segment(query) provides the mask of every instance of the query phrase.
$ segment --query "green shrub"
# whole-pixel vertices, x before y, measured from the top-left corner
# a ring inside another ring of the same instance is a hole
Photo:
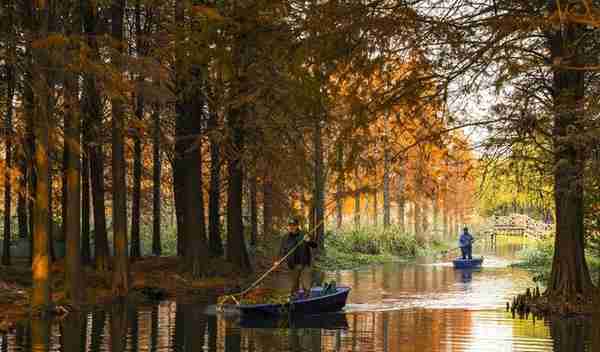
[[[337,231],[330,231],[326,233],[325,240],[326,255],[321,258],[319,266],[325,269],[348,269],[366,265],[386,262],[401,258],[412,258],[420,251],[420,247],[415,239],[414,235],[401,232],[398,227],[392,226],[386,229],[382,227],[372,226],[366,226],[359,228],[348,228]]]

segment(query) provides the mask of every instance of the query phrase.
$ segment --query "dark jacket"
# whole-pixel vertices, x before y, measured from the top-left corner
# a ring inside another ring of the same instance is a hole
[[[473,241],[474,240],[472,235],[471,234],[467,232],[463,232],[460,237],[459,240],[459,247],[466,247],[471,245]]]
[[[300,265],[311,266],[311,248],[317,248],[317,243],[313,241],[303,241],[304,234],[300,231],[296,233],[287,233],[283,239],[281,244],[280,251],[280,257],[284,256],[300,241],[302,242],[299,246],[286,260],[289,268],[291,269],[296,265]]]

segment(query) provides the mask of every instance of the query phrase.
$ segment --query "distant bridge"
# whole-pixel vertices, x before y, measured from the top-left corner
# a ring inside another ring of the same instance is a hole
[[[498,235],[515,236],[522,236],[538,238],[544,238],[550,235],[554,232],[554,225],[535,220],[526,215],[520,214],[512,214],[508,216],[493,216],[486,227],[485,233],[494,237]]]

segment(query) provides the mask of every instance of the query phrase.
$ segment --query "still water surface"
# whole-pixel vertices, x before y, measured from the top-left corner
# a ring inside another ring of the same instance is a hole
[[[138,307],[118,305],[80,315],[72,314],[64,321],[31,321],[20,325],[16,332],[0,337],[0,352],[17,351],[216,351],[230,352],[279,351],[369,351],[377,352],[462,351],[600,351],[600,317],[543,321],[532,317],[514,318],[505,309],[507,301],[517,294],[534,285],[528,272],[508,267],[522,243],[503,243],[499,241],[496,246],[478,249],[486,256],[483,269],[473,271],[456,271],[450,263],[394,263],[357,270],[324,274],[325,278],[353,288],[345,312],[302,321],[284,322],[255,322],[248,325],[234,315],[214,315],[214,297],[205,297],[193,304],[187,303],[163,302],[159,305]],[[287,283],[285,276],[274,277],[269,284],[282,287]]]

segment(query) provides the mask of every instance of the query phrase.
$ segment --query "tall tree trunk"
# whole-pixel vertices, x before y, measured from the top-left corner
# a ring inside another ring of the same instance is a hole
[[[263,178],[263,239],[266,240],[271,239],[273,234],[273,204],[274,200],[273,195],[273,185],[271,176],[269,171],[266,169]]]
[[[80,220],[81,193],[80,188],[81,176],[80,172],[81,138],[78,93],[78,77],[77,73],[66,71],[65,76],[65,99],[64,116],[65,136],[64,140],[65,162],[66,166],[64,179],[66,183],[63,204],[63,212],[65,216],[63,222],[66,246],[65,269],[65,290],[66,298],[71,300],[73,304],[78,305],[83,299],[83,278],[81,269],[80,236],[81,231]],[[75,6],[75,10],[72,15],[73,19],[71,35],[80,35],[79,6]],[[68,58],[76,54],[77,46],[70,45],[66,53],[66,62],[70,62]]]
[[[209,123],[211,128],[210,143],[211,166],[210,171],[209,204],[209,245],[211,254],[215,256],[223,256],[223,245],[221,239],[220,205],[221,191],[220,181],[221,173],[221,163],[219,142],[216,137],[215,133],[217,126],[217,113],[211,111]]]
[[[255,247],[257,243],[258,227],[257,191],[258,186],[257,184],[258,182],[255,173],[250,179],[250,207],[251,229],[251,245]]]
[[[206,106],[203,91],[203,83],[199,69],[193,68],[184,60],[188,48],[183,34],[180,30],[176,39],[176,131],[176,146],[175,169],[177,173],[177,182],[182,192],[175,200],[183,203],[183,231],[178,231],[178,235],[184,235],[186,249],[184,253],[187,270],[196,278],[203,276],[206,271],[205,264],[208,257],[208,247],[206,241],[202,177],[202,151],[201,144],[202,122],[201,117]],[[182,0],[178,0],[176,4],[175,21],[180,25],[185,24],[185,5]]]
[[[391,203],[390,194],[390,168],[391,164],[390,157],[389,139],[388,135],[389,115],[390,114],[386,113],[384,123],[384,164],[383,187],[383,222],[384,228],[388,228],[391,223],[390,219],[391,215],[390,210],[390,201]]]
[[[181,257],[185,256],[186,239],[185,236],[186,231],[185,228],[185,205],[186,201],[185,186],[185,170],[182,161],[183,151],[181,146],[175,141],[175,155],[172,167],[173,177],[173,191],[176,216],[177,232],[176,230],[177,255]]]
[[[315,239],[319,245],[319,249],[320,251],[324,250],[325,218],[325,188],[324,165],[323,158],[324,160],[322,141],[322,132],[321,119],[319,114],[319,118],[315,122],[313,139],[314,149],[314,174],[315,180],[314,189],[315,223]]]
[[[372,201],[373,207],[373,215],[374,225],[377,226],[378,224],[378,193],[375,189],[373,192],[373,203]]]
[[[118,297],[123,297],[127,295],[130,285],[130,281],[129,262],[127,252],[127,215],[126,192],[126,166],[124,158],[124,115],[123,100],[121,96],[112,97],[111,103],[112,109],[112,150],[113,198],[113,227],[114,261],[112,285],[112,294]],[[123,42],[123,21],[125,6],[125,0],[113,0],[111,5],[112,21],[112,37],[116,41],[119,48],[112,58],[119,73],[121,73],[121,57]]]
[[[158,104],[154,107],[153,120],[154,125],[153,130],[153,228],[152,251],[154,255],[159,256],[162,254],[161,235],[161,156],[161,137],[160,114],[160,107]]]
[[[28,175],[27,160],[27,152],[23,151],[17,162],[21,176],[19,179],[19,191],[17,197],[17,214],[18,218],[19,238],[24,239],[29,237],[28,223],[27,202],[27,181]],[[21,148],[25,149],[27,144],[23,142],[23,146]]]
[[[91,261],[90,234],[90,169],[88,156],[84,154],[82,157],[81,169],[81,194],[82,192],[81,198],[82,202],[81,211],[82,217],[81,228],[82,236],[81,240],[82,244],[81,252],[82,264],[89,264]],[[87,141],[84,141],[82,147],[83,151],[88,150]],[[84,133],[82,138],[86,138]]]
[[[355,228],[359,228],[361,224],[361,220],[360,217],[361,211],[360,207],[361,203],[361,195],[360,191],[356,190],[354,194],[354,224]]]
[[[35,103],[33,83],[24,84],[23,93],[25,120],[26,125],[25,130],[25,141],[27,176],[27,210],[29,214],[28,230],[29,234],[29,262],[33,263],[34,219],[34,211],[37,177],[37,173],[35,167],[35,133],[34,129],[35,121]],[[33,82],[34,70],[35,63],[34,58],[35,55],[32,43],[31,37],[26,44],[26,68],[24,74],[24,82]],[[35,31],[35,26],[33,22],[33,9],[34,7],[32,2],[27,1],[25,4],[25,14],[24,18],[25,26],[32,31]]]
[[[419,198],[419,192],[417,192],[416,198],[413,203],[414,206],[413,211],[413,221],[415,237],[418,242],[422,244],[424,242],[422,237],[421,224],[422,226],[421,218],[422,214],[421,213],[421,207],[420,203],[421,201]]]
[[[54,246],[55,242],[54,226],[54,217],[53,196],[54,198],[53,185],[52,152],[53,146],[51,141],[49,138],[48,153],[49,154],[48,161],[48,188],[49,192],[48,199],[48,224],[47,222],[48,229],[49,247],[50,259],[53,263],[56,259],[56,255]]]
[[[428,196],[426,194],[421,200],[421,230],[423,238],[423,240],[427,240],[430,238],[429,227],[429,211],[430,213],[429,206],[430,200]]]
[[[30,302],[32,309],[46,311],[51,303],[49,240],[48,226],[49,220],[49,186],[48,182],[49,176],[49,138],[50,124],[48,106],[49,97],[48,82],[48,50],[38,46],[33,52],[35,60],[33,66],[32,77],[37,77],[32,81],[34,94],[34,113],[35,157],[35,166],[37,173],[33,218],[33,253],[32,268],[33,284]],[[40,41],[47,41],[49,20],[49,2],[40,2],[36,10],[39,21],[39,31],[36,39]],[[31,7],[36,8],[32,2]]]
[[[186,114],[188,122],[197,125],[195,129],[186,129],[187,132],[193,132],[194,139],[192,143],[188,143],[186,147],[185,157],[184,161],[186,166],[185,185],[186,198],[185,217],[185,237],[187,241],[187,246],[185,254],[187,264],[192,276],[196,278],[203,276],[206,271],[206,260],[208,257],[208,248],[206,242],[203,188],[202,185],[202,152],[200,136],[200,126],[197,124],[198,120],[194,121],[192,114]],[[197,113],[202,110],[195,110]]]
[[[141,202],[142,156],[141,133],[140,129],[135,129],[133,138],[134,144],[133,177],[133,187],[131,217],[131,235],[130,256],[133,260],[139,258],[141,255],[140,230]],[[141,24],[141,5],[140,0],[136,0],[135,5],[135,21],[136,43],[136,49],[138,57],[142,57],[144,55]],[[144,101],[140,87],[138,87],[138,92],[136,96],[135,116],[139,123],[142,122],[144,114]],[[143,83],[144,78],[140,73],[137,80],[139,86]]]
[[[343,145],[341,141],[336,142],[336,165],[338,173],[338,178],[336,184],[336,229],[340,230],[343,222],[343,212],[344,198],[345,177],[343,156]]]
[[[85,72],[84,77],[84,99],[82,106],[83,116],[87,124],[89,134],[87,155],[89,156],[93,208],[94,228],[94,254],[96,270],[106,273],[109,269],[109,253],[105,210],[104,187],[104,159],[101,134],[102,128],[103,108],[99,90],[96,80],[96,75],[92,72]],[[100,54],[96,38],[98,17],[95,2],[91,0],[83,0],[84,28],[87,42],[93,61],[100,61]]]
[[[2,260],[2,265],[11,265],[10,254],[11,228],[12,197],[11,176],[12,162],[13,158],[12,154],[13,128],[12,124],[13,116],[13,102],[16,80],[15,69],[16,51],[13,32],[13,4],[12,0],[4,0],[4,7],[8,16],[7,26],[10,34],[7,37],[8,56],[5,60],[5,70],[7,87],[6,92],[5,138],[5,182],[4,205],[4,238]]]
[[[439,208],[440,204],[439,199],[439,194],[436,190],[433,195],[432,202],[432,206],[433,210],[432,215],[432,234],[434,238],[439,239],[439,212],[440,212]]]
[[[585,72],[566,68],[581,66],[581,47],[578,43],[583,31],[580,25],[568,23],[549,34],[549,45],[552,63],[562,59],[561,65],[553,66],[553,90],[554,114],[553,143],[555,156],[554,177],[554,193],[556,212],[556,226],[555,247],[551,275],[546,294],[562,302],[574,302],[592,294],[593,287],[584,253],[584,199],[583,195],[584,161],[583,149],[580,140],[574,137],[574,133],[579,133],[584,127],[579,124],[584,120],[583,111],[585,88]],[[549,10],[555,12],[557,3],[549,1]]]
[[[228,174],[229,178],[228,187],[227,216],[227,258],[235,267],[241,271],[248,272],[252,270],[245,244],[243,231],[242,206],[243,178],[244,180],[241,154],[243,150],[243,133],[242,118],[238,112],[233,112],[228,119],[229,127],[233,137],[234,154],[228,162]]]

